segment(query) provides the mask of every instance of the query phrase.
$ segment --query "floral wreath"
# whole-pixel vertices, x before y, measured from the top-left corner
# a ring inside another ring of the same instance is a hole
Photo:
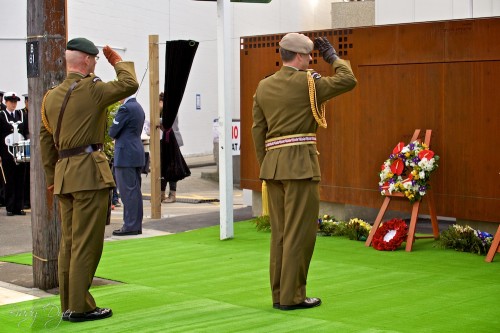
[[[405,146],[404,142],[399,142],[389,157],[382,165],[380,174],[379,189],[382,195],[392,194],[394,192],[401,192],[412,203],[421,199],[430,187],[429,182],[431,172],[437,168],[439,157],[425,144],[417,140]]]
[[[372,245],[376,250],[383,251],[385,250],[392,251],[396,250],[407,238],[408,228],[404,220],[395,218],[383,223],[382,223],[376,231],[372,240]]]

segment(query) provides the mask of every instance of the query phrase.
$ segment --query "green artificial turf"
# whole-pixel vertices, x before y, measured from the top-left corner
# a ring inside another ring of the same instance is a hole
[[[309,275],[308,296],[322,297],[323,305],[310,310],[283,311],[272,309],[268,273],[269,233],[255,231],[254,225],[249,222],[235,223],[235,239],[219,241],[219,226],[173,235],[105,243],[104,253],[97,272],[98,277],[120,281],[125,284],[96,287],[91,290],[99,306],[113,308],[113,318],[94,322],[76,323],[61,322],[58,315],[59,300],[57,296],[0,307],[0,332],[48,331],[61,332],[290,332],[494,332],[500,331],[500,308],[497,303],[500,295],[500,262],[485,263],[483,256],[436,248],[432,239],[417,240],[413,247],[413,252],[405,252],[403,247],[393,252],[381,252],[364,246],[364,242],[353,241],[340,237],[318,237]],[[30,254],[0,258],[4,261],[31,263]]]

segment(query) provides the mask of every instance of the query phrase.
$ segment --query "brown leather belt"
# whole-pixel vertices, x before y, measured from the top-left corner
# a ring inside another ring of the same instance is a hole
[[[59,159],[66,158],[86,153],[91,153],[95,151],[98,151],[103,150],[103,144],[92,144],[90,145],[84,146],[67,149],[61,150],[59,150],[58,155],[59,155]]]

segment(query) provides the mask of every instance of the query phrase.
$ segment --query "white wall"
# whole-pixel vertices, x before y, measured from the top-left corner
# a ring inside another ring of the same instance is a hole
[[[25,59],[27,27],[26,18],[27,14],[25,1],[6,0],[0,0],[0,10],[2,14],[0,21],[0,66],[1,70],[0,81],[0,90],[5,91],[13,91],[20,95],[28,92],[27,87],[27,68]],[[24,98],[18,104],[18,108],[24,107]]]
[[[68,0],[68,38],[86,37],[101,47],[108,44],[116,49],[124,59],[134,61],[139,82],[144,77],[137,97],[149,116],[148,36],[156,33],[162,43],[168,40],[191,39],[200,41],[179,113],[179,122],[185,145],[182,150],[185,155],[207,154],[212,152],[212,121],[218,117],[217,99],[217,6],[215,2],[187,0],[151,0],[147,1],[127,0]],[[327,29],[331,27],[331,2],[342,2],[342,0],[273,0],[268,4],[232,3],[233,76],[233,85],[229,87],[233,95],[233,104],[230,108],[233,118],[239,118],[240,102],[239,53],[240,37],[244,36]],[[376,0],[376,24],[383,24],[489,16],[500,16],[500,0]],[[0,0],[0,9],[2,13],[0,36],[0,61],[2,68],[0,79],[0,90],[15,91],[22,94],[27,92],[25,51],[26,35],[26,1],[12,0]],[[102,56],[96,68],[96,73],[105,81],[114,79],[114,71]],[[163,90],[165,45],[160,44],[160,90]],[[201,110],[195,110],[195,94],[201,94]],[[18,107],[23,107],[22,100]]]
[[[158,34],[161,44],[168,40],[191,39],[200,41],[179,113],[179,122],[185,145],[181,150],[187,155],[212,153],[212,121],[218,116],[217,101],[217,8],[216,2],[210,2],[187,0],[152,0],[148,1],[126,0],[68,0],[68,38],[85,37],[91,40],[100,48],[108,44],[120,53],[124,60],[134,61],[138,80],[144,80],[136,97],[149,114],[148,34]],[[239,69],[239,54],[240,36],[330,28],[330,0],[274,0],[269,4],[256,4],[234,3],[230,6],[233,11],[232,33],[234,61],[233,82],[232,89],[234,105],[230,107],[234,119],[239,117],[239,98],[240,94]],[[1,13],[10,13],[2,16],[2,27],[0,31],[0,41],[2,72],[0,79],[0,90],[15,90],[20,94],[27,92],[25,53],[26,33],[26,1],[12,0],[0,0]],[[105,81],[114,79],[114,72],[102,54],[96,69],[96,73]],[[165,45],[160,44],[160,90],[163,90]],[[201,110],[196,110],[195,100],[196,94],[201,94]]]
[[[444,20],[485,17],[500,16],[500,0],[375,0],[375,23],[378,25],[415,22]]]

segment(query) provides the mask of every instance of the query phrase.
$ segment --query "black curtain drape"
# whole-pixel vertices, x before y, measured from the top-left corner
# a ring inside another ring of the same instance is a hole
[[[189,40],[166,41],[166,63],[162,121],[164,131],[161,150],[162,151],[161,162],[162,176],[165,181],[178,181],[187,177],[191,174],[189,169],[183,157],[175,137],[174,132],[171,128],[178,113],[188,79],[194,57],[199,44],[198,42]]]
[[[191,40],[166,41],[166,62],[163,109],[162,125],[166,129],[170,129],[178,113],[179,107],[181,103],[188,79],[194,57],[198,47],[199,43]]]

